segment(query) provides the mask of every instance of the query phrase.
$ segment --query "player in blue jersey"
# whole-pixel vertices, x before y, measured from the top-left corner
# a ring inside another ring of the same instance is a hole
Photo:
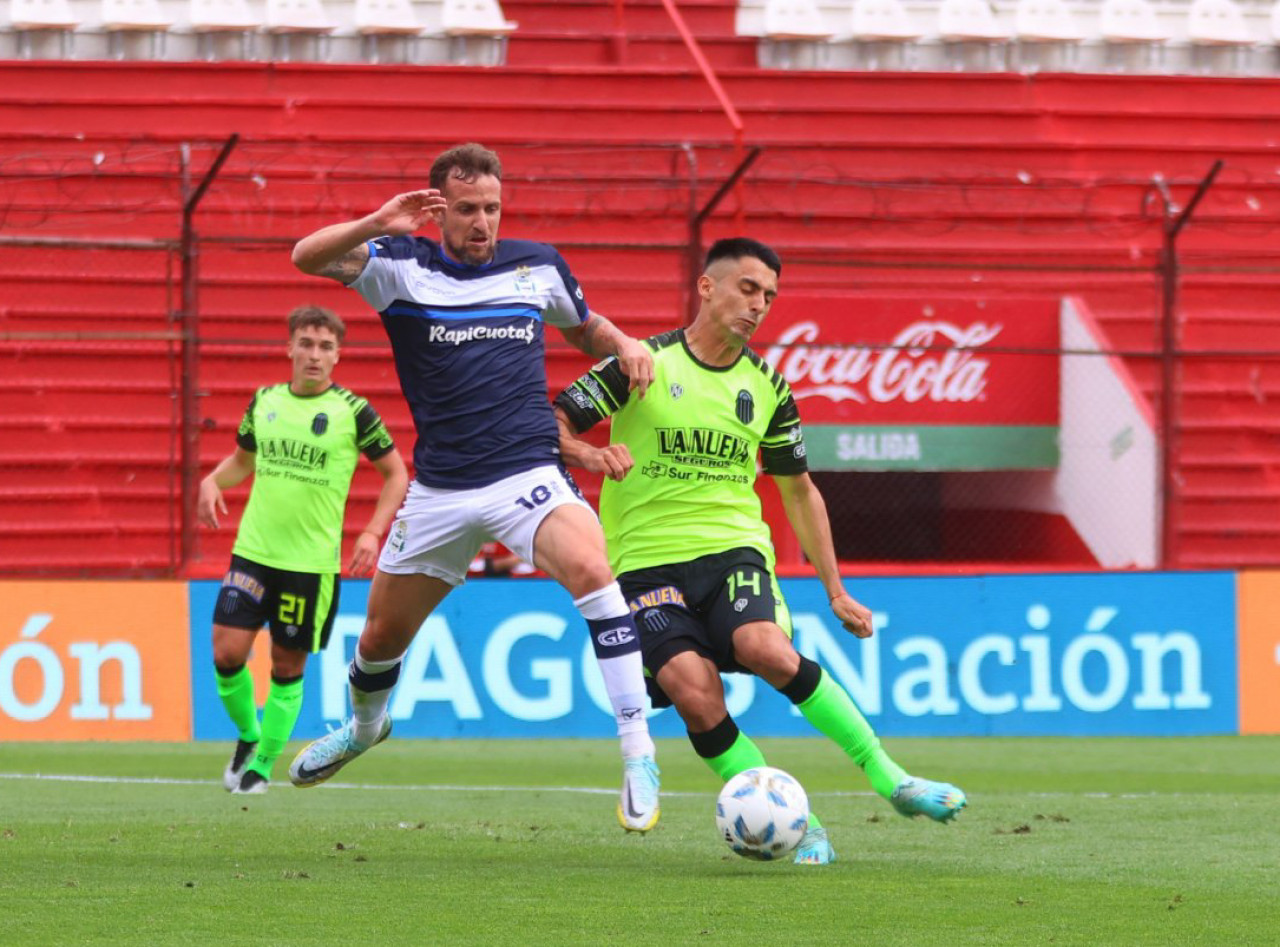
[[[352,716],[339,730],[304,747],[289,770],[295,785],[311,786],[331,777],[342,765],[390,735],[387,706],[404,655],[421,624],[452,588],[461,584],[482,542],[496,541],[560,581],[587,623],[616,720],[625,762],[618,818],[627,831],[647,832],[658,820],[658,771],[645,717],[645,687],[637,634],[630,611],[608,566],[601,526],[560,462],[558,426],[547,393],[543,331],[550,324],[585,354],[617,358],[640,397],[654,375],[649,350],[588,308],[581,290],[561,255],[549,244],[497,238],[502,208],[501,165],[496,153],[470,143],[445,151],[433,162],[427,189],[397,195],[367,217],[323,228],[297,242],[292,259],[301,271],[337,280],[357,291],[381,316],[417,433],[414,455],[415,480],[382,549],[369,597],[367,618],[349,673]],[[440,242],[413,235],[432,221],[440,228]]]

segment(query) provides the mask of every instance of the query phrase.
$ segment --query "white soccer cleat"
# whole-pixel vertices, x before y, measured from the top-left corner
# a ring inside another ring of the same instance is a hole
[[[624,763],[624,780],[617,810],[617,816],[622,827],[629,832],[646,833],[659,821],[659,769],[653,757],[645,755],[626,759]]]
[[[393,724],[389,716],[384,716],[378,737],[368,746],[359,746],[354,740],[354,720],[347,720],[339,728],[305,746],[292,761],[289,770],[291,782],[301,788],[317,785],[333,776],[346,764],[377,744],[383,742],[390,734]]]
[[[246,770],[237,786],[230,791],[234,794],[265,794],[269,788],[269,780],[256,771]]]
[[[223,784],[225,789],[230,792],[235,792],[240,783],[247,763],[251,761],[256,750],[257,743],[238,740],[234,752],[223,773]]]

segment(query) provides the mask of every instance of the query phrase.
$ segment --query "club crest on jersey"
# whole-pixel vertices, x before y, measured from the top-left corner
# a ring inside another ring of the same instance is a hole
[[[531,269],[527,266],[518,266],[514,272],[515,280],[515,288],[516,292],[525,297],[533,296],[537,290],[531,274]]]
[[[223,588],[229,590],[228,594],[242,592],[256,603],[261,603],[266,593],[266,588],[254,575],[238,570],[231,570],[225,576],[223,582]]]
[[[646,627],[651,631],[656,633],[664,630],[670,625],[670,619],[668,615],[659,608],[651,608],[646,611],[642,620]]]
[[[683,395],[684,391],[683,387],[677,383],[673,383],[670,387],[670,394],[673,400],[678,399]]]
[[[751,395],[747,390],[743,389],[738,392],[735,405],[735,412],[739,420],[744,424],[750,424],[754,416],[754,403]]]
[[[388,544],[393,551],[398,553],[403,552],[407,540],[408,526],[406,521],[398,519],[394,523],[391,532]]]
[[[328,423],[328,416],[324,413],[318,413],[313,419],[311,426],[312,433],[318,436],[322,436],[327,429]]]

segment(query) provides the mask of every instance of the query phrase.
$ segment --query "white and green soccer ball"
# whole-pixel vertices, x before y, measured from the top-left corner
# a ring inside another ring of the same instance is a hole
[[[743,771],[726,782],[717,800],[716,820],[721,836],[737,854],[750,859],[771,860],[785,856],[799,845],[806,831],[809,817],[809,806],[806,793],[797,780],[784,771],[772,767],[762,766]]]

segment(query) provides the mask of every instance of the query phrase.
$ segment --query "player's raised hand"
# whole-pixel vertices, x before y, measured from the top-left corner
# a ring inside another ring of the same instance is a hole
[[[377,561],[379,553],[379,538],[371,532],[365,531],[360,533],[356,540],[349,566],[349,573],[356,577],[362,577],[370,574]]]
[[[392,198],[377,211],[373,216],[381,232],[390,236],[403,236],[413,234],[432,220],[435,214],[446,209],[448,203],[437,189],[423,189],[399,194]]]
[[[634,466],[634,460],[625,444],[611,444],[601,448],[593,448],[585,452],[581,458],[583,467],[591,472],[600,473],[612,480],[621,481]]]
[[[618,342],[616,356],[620,367],[629,380],[629,390],[636,390],[642,399],[654,378],[654,369],[652,355],[647,347],[634,339],[627,337]]]
[[[219,526],[217,514],[228,515],[228,509],[220,489],[211,478],[205,478],[200,482],[197,506],[197,518],[200,523],[216,530]]]
[[[831,608],[845,629],[859,638],[866,638],[873,635],[873,620],[871,611],[847,593],[842,591],[831,600]]]

